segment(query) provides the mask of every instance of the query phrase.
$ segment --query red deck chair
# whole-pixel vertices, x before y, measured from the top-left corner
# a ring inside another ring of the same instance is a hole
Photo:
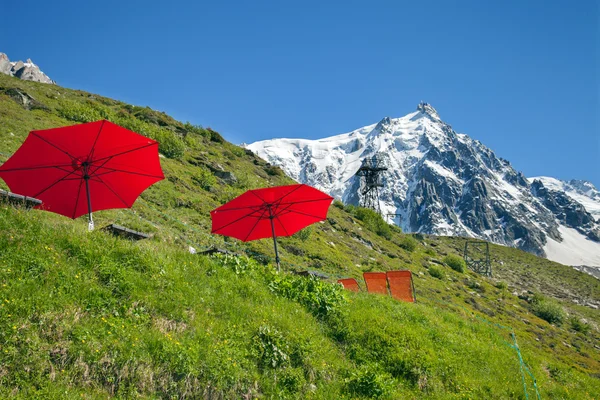
[[[407,270],[402,270],[400,271],[388,271],[386,275],[389,283],[391,295],[396,299],[401,301],[410,302],[416,302],[416,297],[412,275],[411,271]]]
[[[367,289],[370,293],[388,294],[387,286],[386,273],[384,272],[364,272],[363,276],[366,283]]]
[[[346,289],[351,291],[358,292],[360,291],[360,289],[357,282],[354,278],[347,278],[343,279],[339,279],[337,283],[341,283],[344,287]]]

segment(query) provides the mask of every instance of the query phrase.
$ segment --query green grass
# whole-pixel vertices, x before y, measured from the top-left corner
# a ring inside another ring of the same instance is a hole
[[[23,81],[0,74],[0,153],[12,154],[31,130],[50,128],[101,117],[108,118],[166,143],[160,148],[166,179],[146,190],[131,210],[112,210],[95,213],[97,227],[116,223],[155,235],[149,240],[135,243],[113,237],[100,230],[88,234],[85,217],[74,221],[42,211],[25,211],[2,205],[0,216],[0,398],[186,398],[361,398],[524,398],[517,354],[508,344],[511,332],[494,324],[513,328],[524,358],[537,379],[543,398],[586,399],[600,398],[600,363],[596,346],[600,341],[598,311],[581,304],[600,301],[600,281],[572,269],[515,249],[490,244],[493,278],[484,278],[468,270],[459,273],[443,263],[446,256],[460,256],[466,239],[404,234],[367,211],[334,203],[327,220],[288,238],[279,238],[283,272],[277,275],[272,267],[272,241],[266,240],[244,243],[210,235],[210,210],[251,188],[292,183],[279,170],[225,140],[214,130],[175,121],[166,114],[79,91]],[[360,277],[364,271],[382,271],[409,268],[414,275],[418,304],[405,304],[377,295],[345,293],[333,284],[338,277]],[[550,323],[535,314],[535,303],[527,292],[538,293],[565,312],[562,324]],[[187,253],[188,245],[202,250],[214,245],[253,257],[211,258]],[[29,111],[5,93],[12,88],[28,93],[44,106]],[[331,275],[327,282],[305,280],[290,273],[310,269]],[[213,173],[222,170],[233,172],[237,180],[227,183]]]

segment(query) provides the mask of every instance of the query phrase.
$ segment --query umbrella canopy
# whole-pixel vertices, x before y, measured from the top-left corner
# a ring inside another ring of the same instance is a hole
[[[86,213],[90,215],[90,228],[93,228],[92,211],[116,208],[129,208],[145,189],[156,182],[164,179],[158,156],[158,142],[121,127],[108,121],[103,120],[79,125],[30,132],[23,144],[0,168],[0,176],[13,192],[43,200],[42,208],[74,219]]]
[[[275,248],[277,265],[279,265],[276,237],[292,235],[310,224],[326,219],[328,209],[334,198],[310,186],[302,184],[252,190],[248,191],[227,203],[211,211],[212,225],[212,233],[234,237],[243,241],[248,241],[270,237],[273,237]]]

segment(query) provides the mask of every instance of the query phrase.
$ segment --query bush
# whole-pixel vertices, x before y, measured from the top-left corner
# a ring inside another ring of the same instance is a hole
[[[183,156],[185,149],[185,145],[181,139],[174,132],[164,129],[157,129],[157,131],[152,138],[159,142],[159,152],[168,158],[177,159],[181,158]]]
[[[379,214],[373,210],[361,207],[352,207],[351,209],[356,218],[360,220],[364,223],[365,227],[378,235],[383,237],[387,239],[391,239],[391,230],[389,224],[387,224]]]
[[[203,168],[198,168],[196,174],[192,176],[192,180],[205,190],[208,190],[217,183],[217,179],[212,173],[212,172],[207,169]]]
[[[280,167],[271,165],[267,165],[269,166],[265,166],[265,171],[268,175],[273,176],[284,176],[284,172],[283,171]]]
[[[465,268],[466,268],[466,264],[463,258],[459,257],[460,256],[450,254],[445,257],[444,256],[443,262],[451,268],[456,271],[461,273],[464,272]]]
[[[409,252],[413,252],[417,247],[418,245],[418,241],[413,238],[412,236],[406,235],[399,241],[398,246]]]
[[[443,279],[444,277],[444,275],[443,271],[439,268],[435,266],[430,266],[428,270],[429,274],[434,277],[439,279]]]
[[[504,290],[508,288],[508,286],[506,282],[502,281],[498,281],[495,285],[495,287],[501,290]]]
[[[312,227],[308,227],[299,231],[293,235],[295,237],[299,239],[304,242],[309,239],[313,231],[313,229]]]
[[[533,313],[540,318],[543,319],[552,324],[560,325],[565,320],[566,314],[562,307],[557,303],[538,294],[533,296],[531,302],[532,306],[531,308]]]
[[[271,368],[275,369],[283,367],[289,364],[289,345],[281,333],[277,330],[268,326],[260,326],[259,330],[253,338],[253,353],[257,360],[258,364],[261,368]]]
[[[346,384],[347,390],[351,395],[369,398],[380,398],[386,396],[390,390],[391,380],[387,375],[377,374],[372,367],[363,367],[360,369],[352,373],[350,378],[346,379]]]
[[[435,256],[436,254],[436,253],[432,248],[428,248],[423,252],[426,254],[431,256]]]
[[[338,208],[343,210],[344,209],[344,205],[342,201],[336,199],[335,201],[334,199],[333,205]]]
[[[295,276],[275,276],[269,287],[272,291],[285,297],[296,301],[304,306],[315,316],[321,318],[326,318],[338,312],[340,308],[346,301],[344,294],[344,290],[342,286],[325,282],[315,277],[306,278]]]
[[[58,115],[73,122],[84,123],[96,121],[104,119],[110,119],[111,110],[103,106],[94,104],[90,102],[83,103],[68,101],[63,101],[57,111]]]
[[[589,324],[587,322],[576,317],[572,317],[570,320],[571,328],[576,331],[585,334],[589,333],[590,329],[591,329]]]

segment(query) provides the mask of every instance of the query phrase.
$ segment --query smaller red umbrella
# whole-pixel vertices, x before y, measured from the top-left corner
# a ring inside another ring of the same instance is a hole
[[[212,225],[212,233],[233,237],[243,241],[250,241],[269,237],[273,238],[277,264],[279,269],[279,259],[276,236],[290,236],[307,226],[313,223],[326,219],[328,210],[334,198],[310,186],[303,184],[292,185],[250,190],[227,203],[211,211]]]

